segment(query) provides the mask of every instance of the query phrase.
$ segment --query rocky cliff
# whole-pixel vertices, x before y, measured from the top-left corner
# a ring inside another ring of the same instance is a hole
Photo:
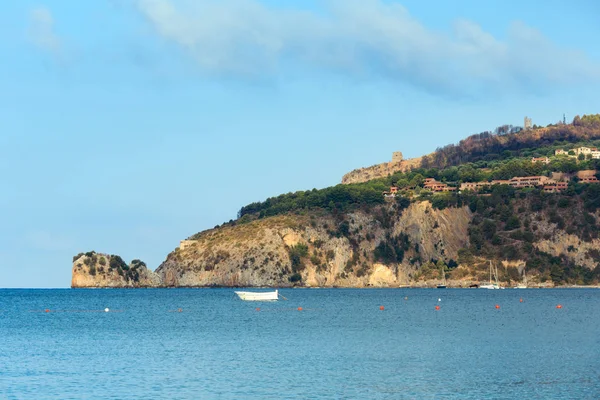
[[[284,194],[244,206],[238,212],[239,218],[214,229],[201,232],[183,241],[153,273],[138,259],[127,265],[118,256],[94,253],[78,254],[73,261],[72,287],[320,286],[362,287],[433,286],[445,279],[451,287],[489,281],[490,263],[499,267],[498,279],[506,285],[517,284],[526,275],[531,285],[598,285],[600,281],[600,186],[599,181],[600,159],[553,156],[558,148],[600,147],[600,115],[580,119],[576,123],[512,133],[508,126],[499,127],[498,134],[483,132],[419,158],[404,160],[401,152],[393,153],[391,162],[355,170],[344,176],[342,185]],[[541,186],[535,182],[521,185],[479,185],[475,189],[437,193],[424,183],[425,178],[440,179],[454,187],[467,182],[480,183],[534,175],[551,176],[565,184]],[[550,164],[534,162],[531,156],[552,156]],[[414,167],[421,169],[401,176],[379,179]],[[387,193],[391,185],[399,187],[398,193]]]
[[[91,252],[74,256],[72,287],[160,287],[259,286],[282,287],[298,286],[313,287],[386,287],[411,286],[432,287],[446,279],[448,286],[461,287],[488,281],[490,260],[498,269],[499,278],[506,286],[522,282],[525,269],[529,284],[543,287],[558,284],[594,284],[600,276],[600,241],[598,229],[599,214],[585,211],[586,202],[580,197],[565,195],[548,195],[541,192],[520,193],[516,198],[511,196],[511,188],[499,188],[486,196],[469,195],[460,201],[461,206],[436,208],[431,201],[408,201],[403,198],[388,198],[385,204],[372,207],[360,207],[347,211],[306,210],[268,217],[243,218],[214,229],[201,232],[183,241],[153,273],[142,262],[136,259],[127,266],[119,256]]]
[[[373,215],[358,211],[337,218],[330,215],[279,216],[258,220],[245,224],[203,232],[183,249],[176,249],[157,270],[166,286],[290,286],[294,285],[339,287],[394,287],[411,284],[411,276],[421,264],[421,260],[440,259],[456,259],[458,250],[468,245],[467,230],[471,215],[469,208],[434,210],[428,201],[409,205],[407,209],[397,212],[394,205],[389,205]]]
[[[134,260],[128,265],[119,256],[97,253],[92,251],[87,253],[80,253],[73,258],[72,276],[71,287],[76,288],[127,288],[150,287],[158,287],[162,285],[160,277],[155,273],[148,269],[144,263],[139,260]]]
[[[366,182],[375,179],[385,177],[399,171],[404,172],[408,171],[412,168],[418,168],[421,164],[422,157],[416,157],[418,158],[408,159],[396,162],[393,161],[375,165],[368,167],[356,169],[344,175],[342,179],[342,184],[348,184]]]
[[[92,253],[82,254],[74,257],[72,287],[158,287],[250,286],[375,287],[396,287],[410,284],[420,267],[431,260],[457,260],[459,249],[468,246],[468,226],[472,215],[467,207],[439,210],[433,209],[429,202],[413,203],[404,210],[392,201],[374,212],[356,211],[348,214],[308,213],[304,215],[289,215],[270,217],[232,226],[226,226],[202,232],[186,241],[185,245],[172,251],[154,273],[133,263],[126,268],[111,256]]]

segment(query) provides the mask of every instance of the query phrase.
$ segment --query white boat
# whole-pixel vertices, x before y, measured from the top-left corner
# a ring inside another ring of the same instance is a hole
[[[500,289],[500,286],[496,284],[487,284],[485,285],[480,285],[479,288],[482,289]]]
[[[437,288],[440,289],[445,289],[447,287],[446,284],[445,272],[443,267],[441,268],[441,272],[443,279],[443,283],[437,285]]]
[[[490,259],[489,269],[489,273],[490,275],[489,280],[489,284],[481,285],[478,287],[481,289],[505,289],[498,284],[498,279],[497,266],[494,271],[495,278],[495,282],[492,282],[492,264]]]
[[[270,292],[259,292],[239,291],[235,291],[241,300],[248,301],[277,301],[279,296],[278,290]]]

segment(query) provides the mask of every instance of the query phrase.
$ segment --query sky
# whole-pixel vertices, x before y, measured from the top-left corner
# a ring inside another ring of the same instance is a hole
[[[518,0],[458,0],[451,2],[415,0],[97,0],[81,1],[45,0],[4,0],[0,8],[0,288],[69,288],[73,255],[89,250],[120,255],[127,261],[138,257],[154,270],[184,238],[234,218],[243,205],[283,193],[337,185],[349,170],[389,161],[393,151],[402,151],[405,157],[416,157],[465,137],[503,124],[522,125],[526,114],[539,126],[599,111],[600,69],[600,5],[594,0],[548,1]]]

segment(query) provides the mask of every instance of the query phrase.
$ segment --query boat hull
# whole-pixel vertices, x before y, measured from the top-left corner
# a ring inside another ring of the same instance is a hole
[[[235,291],[239,298],[244,301],[278,301],[278,290],[271,292],[257,292],[239,291]]]
[[[500,289],[500,287],[498,285],[494,284],[489,284],[485,285],[480,285],[479,288],[482,289]]]

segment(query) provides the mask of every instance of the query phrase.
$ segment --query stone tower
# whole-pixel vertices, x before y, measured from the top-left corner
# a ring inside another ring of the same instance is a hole
[[[403,156],[402,152],[393,152],[392,159],[392,163],[398,163],[402,161],[403,160]]]
[[[532,121],[530,117],[525,116],[524,121],[524,129],[527,130],[532,128]]]

